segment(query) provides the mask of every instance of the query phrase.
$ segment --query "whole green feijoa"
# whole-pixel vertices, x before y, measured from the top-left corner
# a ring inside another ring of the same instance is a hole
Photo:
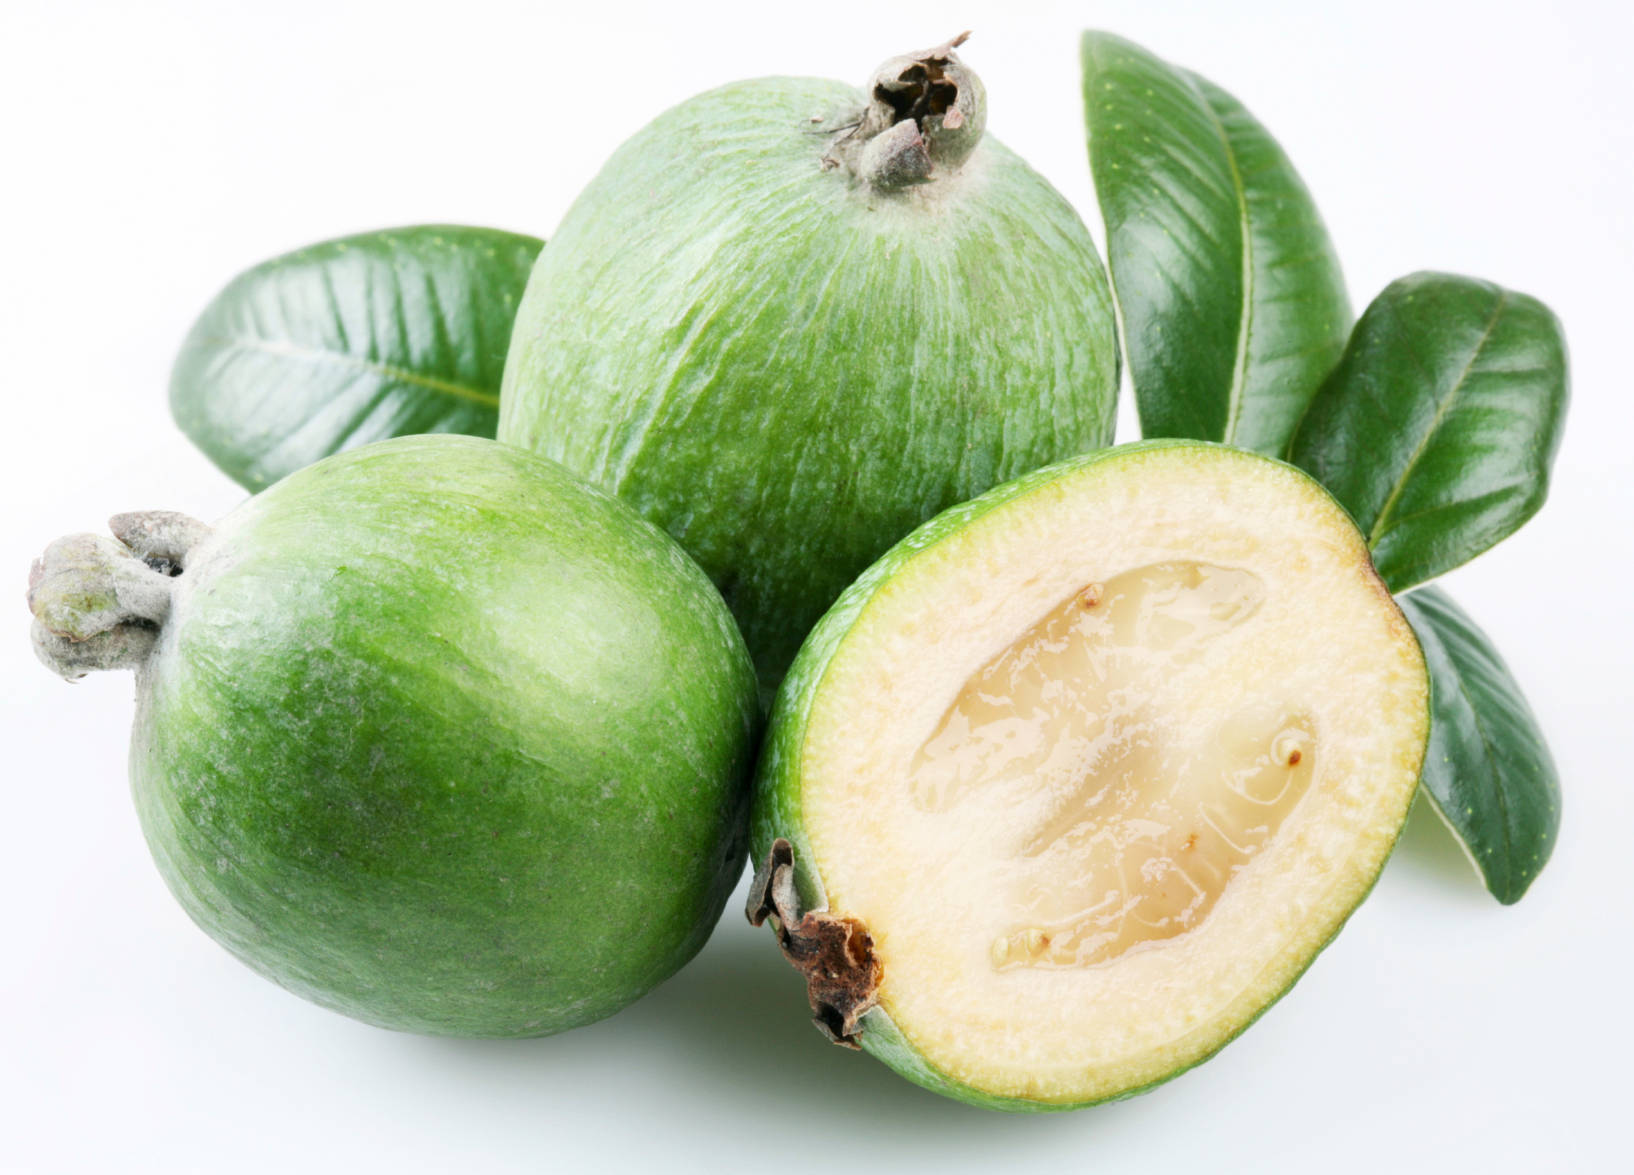
[[[214,298],[193,325],[174,363],[170,387],[171,412],[179,427],[222,471],[253,492],[333,452],[400,435],[449,432],[493,437],[496,430],[500,381],[516,309],[542,240],[496,229],[450,225],[420,225],[364,233],[319,243],[269,260],[241,273]]]
[[[429,435],[392,440],[334,456],[298,472],[237,508],[212,529],[176,513],[118,515],[111,538],[81,534],[52,544],[30,578],[36,647],[49,665],[70,678],[93,668],[136,668],[138,705],[130,759],[137,811],[160,871],[194,921],[247,964],[298,994],[372,1024],[424,1033],[495,1037],[553,1034],[611,1014],[675,971],[702,945],[743,865],[749,761],[758,715],[753,668],[728,612],[706,577],[663,532],[549,461],[484,439]]]
[[[502,393],[500,439],[549,455],[610,489],[671,532],[716,581],[740,622],[766,689],[777,683],[807,630],[856,574],[921,520],[1036,466],[1104,445],[1111,438],[1118,373],[1114,318],[1102,265],[1082,220],[1046,180],[988,135],[982,85],[948,45],[886,62],[863,92],[836,82],[781,77],[742,82],[700,95],[665,113],[621,147],[575,203],[535,268],[517,318]]]

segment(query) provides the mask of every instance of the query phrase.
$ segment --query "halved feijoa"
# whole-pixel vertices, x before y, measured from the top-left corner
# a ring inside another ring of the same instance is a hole
[[[1428,732],[1426,668],[1411,630],[1372,567],[1362,535],[1318,483],[1283,463],[1215,444],[1166,441],[1117,448],[1042,470],[937,517],[891,550],[843,596],[807,641],[780,694],[757,785],[752,921],[771,915],[786,953],[806,972],[819,1025],[932,1089],[976,1103],[1010,1109],[1066,1108],[1127,1095],[1201,1062],[1245,1027],[1295,980],[1369,890],[1406,818]]]

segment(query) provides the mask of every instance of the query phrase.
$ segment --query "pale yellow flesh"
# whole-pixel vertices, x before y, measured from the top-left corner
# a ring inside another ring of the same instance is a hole
[[[831,908],[867,923],[885,965],[881,1004],[934,1067],[987,1092],[1060,1101],[1086,1100],[1142,1085],[1207,1054],[1285,986],[1361,897],[1392,841],[1415,784],[1427,720],[1423,664],[1407,626],[1367,564],[1360,536],[1325,495],[1285,467],[1221,451],[1165,451],[1134,455],[1008,505],[921,555],[869,604],[831,664],[809,724],[802,771],[802,812]]]
[[[1185,732],[1171,729],[1175,719],[1147,703],[1158,678],[1181,670],[1258,609],[1264,586],[1249,572],[1182,561],[1138,569],[1087,586],[1047,615],[966,683],[935,732],[915,756],[911,787],[922,810],[945,811],[982,789],[1017,780],[1048,794],[1050,801],[1015,847],[1017,857],[1037,865],[1011,898],[1021,922],[991,944],[994,966],[1079,966],[1105,962],[1141,945],[1174,937],[1204,919],[1234,875],[1269,841],[1309,787],[1316,761],[1312,720],[1296,708],[1245,705],[1229,715],[1200,753],[1184,754]]]

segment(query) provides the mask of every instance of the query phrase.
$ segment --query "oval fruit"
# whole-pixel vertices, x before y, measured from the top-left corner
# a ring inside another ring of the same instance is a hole
[[[364,1021],[401,1030],[467,1036],[526,1036],[557,1032],[607,1016],[673,973],[703,944],[741,870],[757,699],[752,668],[729,614],[708,580],[664,533],[548,461],[486,440],[440,436],[396,439],[336,456],[300,471],[235,509],[213,530],[177,514],[120,515],[111,523],[119,541],[85,534],[54,543],[30,580],[37,649],[67,677],[95,668],[137,668],[138,706],[131,755],[133,789],[143,828],[163,877],[195,922],[247,964],[300,995]]]
[[[239,275],[212,300],[191,329],[173,366],[170,389],[171,413],[182,431],[224,472],[252,492],[337,451],[400,435],[449,432],[493,437],[497,427],[500,381],[516,309],[542,240],[495,229],[431,224],[384,230],[327,241],[266,261]]]
[[[546,454],[611,490],[672,533],[715,580],[740,623],[766,689],[775,686],[808,630],[842,589],[890,545],[927,517],[1037,466],[1107,444],[1111,437],[1118,377],[1114,319],[1103,269],[1084,223],[1048,182],[981,130],[985,117],[981,85],[948,46],[885,63],[865,94],[836,82],[778,77],[728,85],[672,108],[622,146],[574,204],[535,269],[517,318],[502,396],[499,439]]]
[[[901,542],[851,587],[812,634],[780,691],[758,778],[752,842],[762,866],[749,899],[752,922],[773,914],[785,952],[806,971],[819,1026],[939,1093],[999,1109],[1062,1109],[1126,1095],[1171,1077],[1219,1050],[1289,987],[1368,891],[1391,849],[1415,791],[1429,725],[1425,663],[1411,630],[1372,567],[1364,540],[1328,493],[1295,468],[1207,442],[1163,441],[1116,448],[1037,472],[940,516]]]

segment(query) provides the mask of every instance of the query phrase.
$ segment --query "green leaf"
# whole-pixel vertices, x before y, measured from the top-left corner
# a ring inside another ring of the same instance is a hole
[[[1391,283],[1364,312],[1339,365],[1315,398],[1290,449],[1290,459],[1317,477],[1350,512],[1370,542],[1376,567],[1393,592],[1404,590],[1454,568],[1497,543],[1531,517],[1543,503],[1568,401],[1567,355],[1560,323],[1541,302],[1484,281],[1421,272]]]
[[[500,384],[515,312],[542,240],[485,228],[431,225],[373,232],[325,242],[269,260],[238,276],[210,303],[188,334],[173,368],[169,399],[177,424],[221,469],[248,489],[259,490],[295,470],[345,448],[404,434],[452,432],[494,437]]]
[[[1432,717],[1430,740],[1421,782],[1425,792],[1474,860],[1489,890],[1499,901],[1509,905],[1519,900],[1547,862],[1557,839],[1560,817],[1560,793],[1556,769],[1540,729],[1515,680],[1483,632],[1441,589],[1430,587],[1413,592],[1398,601],[1418,635],[1430,672]]]
[[[1082,39],[1083,87],[1091,168],[1106,227],[1110,271],[1124,326],[1126,349],[1144,435],[1221,441],[1280,457],[1314,393],[1343,350],[1352,317],[1339,262],[1307,189],[1276,142],[1235,97],[1115,36],[1091,32]]]

